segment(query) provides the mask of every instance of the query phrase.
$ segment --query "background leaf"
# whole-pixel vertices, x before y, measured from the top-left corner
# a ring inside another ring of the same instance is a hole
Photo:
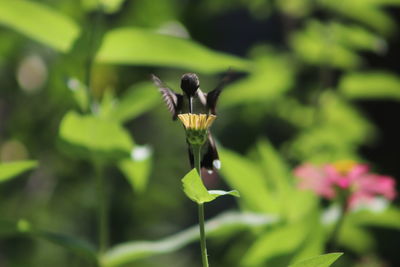
[[[367,1],[362,1],[356,0],[352,1],[340,0],[319,0],[319,2],[322,6],[340,14],[344,16],[360,22],[368,26],[373,28],[383,34],[390,34],[395,27],[395,23],[392,18],[382,10],[381,6],[377,5],[377,2]],[[380,3],[385,4],[384,1]]]
[[[125,122],[133,119],[147,111],[151,110],[154,107],[161,102],[161,98],[159,93],[156,87],[151,83],[140,83],[142,84],[137,84],[129,88],[121,97],[117,104],[111,112],[109,116],[110,119]]]
[[[122,126],[115,122],[90,115],[80,115],[73,110],[65,115],[60,125],[59,136],[69,147],[80,155],[86,157],[105,157],[109,158],[120,157],[128,157],[134,145],[132,139],[127,131]]]
[[[34,234],[35,235],[48,241],[54,243],[63,247],[75,253],[92,261],[93,262],[97,262],[97,254],[95,248],[90,244],[85,241],[77,239],[72,237],[57,233],[45,231],[35,231]]]
[[[132,187],[134,191],[140,193],[144,192],[147,186],[149,177],[151,170],[152,164],[152,160],[151,149],[146,146],[136,146],[132,152],[132,159],[124,159],[119,162],[118,165],[120,169],[128,180]]]
[[[36,160],[35,161],[29,160],[31,161],[26,161],[6,162],[0,163],[0,183],[16,177],[17,176],[22,173],[36,167],[38,165]]]
[[[248,209],[254,211],[262,211],[272,213],[278,212],[279,208],[278,204],[270,193],[268,189],[266,180],[259,168],[250,161],[231,151],[224,149],[220,149],[219,153],[220,155],[221,161],[224,165],[221,171],[226,182],[233,188],[237,188],[241,195],[240,202],[243,206],[244,209]]]
[[[291,265],[288,267],[328,267],[332,265],[343,253],[331,253],[327,254],[321,255],[302,261]]]
[[[351,99],[379,99],[400,100],[400,79],[396,74],[380,71],[382,72],[362,72],[350,73],[344,76],[340,81],[339,87],[342,94]]]
[[[88,11],[92,11],[96,9],[99,9],[99,5],[100,5],[102,10],[107,13],[114,13],[120,10],[121,7],[125,0],[82,0],[84,8],[88,10]]]
[[[309,223],[302,222],[302,223],[291,224],[277,227],[272,230],[274,231],[268,231],[259,236],[257,240],[251,245],[242,260],[241,265],[246,266],[263,266],[267,260],[273,259],[274,257],[286,255],[292,253],[298,248],[306,238],[309,233]],[[284,264],[281,261],[280,264],[274,264],[280,266]]]
[[[0,3],[1,7],[0,12],[0,23],[8,26],[15,30],[20,32],[35,40],[40,42],[62,52],[66,52],[69,51],[76,38],[78,37],[80,30],[77,24],[71,19],[59,12],[37,2],[22,0],[15,1],[1,0]]]
[[[166,238],[155,241],[135,241],[119,244],[107,251],[102,260],[103,265],[107,267],[116,266],[134,261],[143,258],[159,254],[168,253],[177,250],[199,238],[198,226],[197,225]],[[274,216],[271,216],[253,213],[225,212],[212,219],[206,221],[205,226],[207,237],[212,239],[214,236],[218,236],[221,231],[226,235],[228,231],[232,235],[244,229],[263,226],[276,223],[278,219]]]
[[[272,101],[284,95],[293,85],[294,71],[294,66],[290,64],[286,56],[262,47],[253,50],[254,63],[250,73],[250,75],[228,86],[224,91],[223,97],[221,97],[221,106],[228,107],[236,105],[247,105],[256,103],[265,105],[267,101]],[[234,66],[232,68],[236,70]]]
[[[247,70],[251,65],[245,60],[229,55],[213,51],[201,45],[189,40],[155,33],[151,31],[138,28],[122,28],[110,31],[105,35],[104,40],[97,55],[97,61],[104,63],[136,65],[142,65],[165,66],[182,68],[205,73],[225,72],[229,67],[239,70]]]

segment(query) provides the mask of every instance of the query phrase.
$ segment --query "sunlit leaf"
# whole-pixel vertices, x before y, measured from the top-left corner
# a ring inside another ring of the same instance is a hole
[[[119,101],[115,107],[112,111],[110,115],[111,119],[120,121],[125,122],[125,121],[133,119],[147,111],[153,108],[155,105],[160,103],[161,99],[159,93],[153,84],[147,83],[143,83],[135,85],[128,89],[126,93],[122,95]]]
[[[216,197],[226,195],[231,195],[236,197],[240,197],[240,195],[238,191],[236,190],[227,191],[221,190],[208,190],[209,194],[216,196]]]
[[[370,1],[358,0],[349,1],[345,0],[319,0],[319,2],[322,6],[340,14],[347,17],[365,24],[384,34],[387,34],[393,31],[395,27],[395,23],[385,11],[379,6]],[[380,0],[374,0],[375,2]]]
[[[336,261],[343,253],[330,253],[328,254],[321,255],[314,257],[310,258],[290,265],[289,267],[328,267]]]
[[[317,198],[312,193],[297,190],[294,186],[291,170],[283,158],[267,140],[263,139],[257,143],[255,154],[253,158],[259,162],[271,190],[270,194],[274,197],[275,201],[279,204],[283,216],[290,221],[296,221],[310,212],[310,210],[315,209],[318,204]]]
[[[291,143],[291,151],[296,158],[303,161],[308,161],[318,163],[329,162],[346,158],[354,159],[357,146],[354,144],[346,142],[342,142],[336,128],[330,126],[314,127],[303,132]]]
[[[24,172],[36,167],[38,165],[37,161],[29,160],[28,161],[24,161],[6,162],[0,163],[0,183],[11,179],[14,178],[20,174],[24,173]]]
[[[151,169],[152,161],[151,154],[151,150],[146,146],[135,146],[135,147],[132,153],[132,159],[124,159],[119,162],[118,165],[120,169],[128,180],[132,187],[134,191],[141,193],[145,190],[148,183],[149,176]]]
[[[118,11],[121,7],[125,0],[82,0],[84,8],[90,11],[101,8],[101,10],[107,13],[114,13]]]
[[[247,70],[249,67],[249,62],[245,60],[229,55],[213,51],[201,45],[189,40],[160,34],[147,30],[136,28],[121,28],[109,32],[105,35],[103,43],[97,55],[97,60],[104,63],[134,65],[150,65],[182,68],[205,73],[211,73],[225,71],[231,67],[238,70]]]
[[[377,52],[381,52],[385,51],[386,47],[386,42],[380,37],[376,34],[371,32],[364,28],[357,25],[346,24],[338,23],[331,23],[325,26],[330,29],[332,35],[332,39],[342,45],[349,48],[356,50],[368,51]]]
[[[312,1],[310,0],[281,0],[276,3],[279,8],[285,13],[290,15],[294,17],[303,17],[307,15],[309,15],[313,8]]]
[[[102,265],[108,267],[117,266],[155,255],[167,253],[178,250],[199,238],[198,226],[197,225],[173,235],[156,241],[133,241],[117,245],[108,250],[102,258]],[[219,235],[221,231],[225,234],[229,233],[232,235],[247,228],[258,227],[273,224],[277,222],[277,218],[273,216],[251,213],[226,212],[210,220],[206,221],[205,226],[207,237],[211,239]]]
[[[186,195],[193,201],[199,204],[205,203],[206,202],[210,202],[220,196],[226,195],[230,195],[238,197],[241,195],[235,190],[232,191],[214,190],[207,191],[196,169],[192,169],[182,180],[183,185],[183,189]]]
[[[315,255],[319,255],[323,253],[324,253],[326,244],[326,232],[323,226],[320,222],[315,223],[312,228],[312,233],[306,240],[299,250],[297,251],[295,255],[291,260],[290,262],[295,264],[304,260],[314,257]]]
[[[275,106],[276,110],[276,115],[281,118],[293,125],[299,128],[306,128],[312,126],[316,111],[313,107],[302,104],[298,99],[286,97],[276,102]]]
[[[257,155],[253,158],[257,157],[261,167],[266,177],[268,183],[280,194],[285,193],[290,185],[289,182],[289,178],[291,175],[291,171],[282,157],[275,149],[269,141],[265,139],[261,139],[256,145],[256,149]]]
[[[228,106],[249,104],[256,103],[265,105],[267,101],[275,100],[280,97],[292,87],[294,80],[294,67],[284,55],[280,55],[275,52],[267,50],[263,51],[260,49],[254,53],[255,61],[252,72],[245,78],[236,82],[224,89],[224,94],[220,102],[220,106]]]
[[[60,137],[76,155],[81,155],[87,157],[125,157],[129,156],[130,152],[134,145],[132,139],[127,131],[120,125],[116,122],[91,115],[80,115],[73,111],[69,111],[64,117],[61,122],[59,133]]]
[[[373,212],[371,211],[361,211],[352,213],[348,218],[353,223],[360,226],[375,226],[396,229],[400,229],[400,209],[393,207],[389,207],[382,211]]]
[[[292,35],[290,41],[293,48],[298,57],[310,64],[323,65],[328,65],[343,69],[351,69],[357,66],[361,63],[361,57],[357,55],[356,51],[362,51],[383,52],[386,48],[386,42],[377,35],[357,25],[351,25],[333,22],[327,23],[323,23],[313,20],[308,22],[303,30],[297,31]]]
[[[309,234],[309,223],[299,223],[282,226],[273,229],[273,231],[268,231],[260,236],[250,247],[243,258],[241,266],[263,266],[263,263],[272,258],[279,255],[283,255],[292,253],[299,247]]]
[[[320,65],[328,65],[344,69],[350,69],[354,68],[360,64],[361,58],[351,49],[340,44],[335,38],[334,32],[332,27],[324,25],[315,21],[313,21],[308,23],[304,29],[296,32],[291,36],[290,41],[292,47],[297,56],[309,64]]]
[[[375,247],[375,241],[373,235],[367,229],[354,224],[349,220],[345,221],[339,233],[338,243],[343,246],[351,250],[360,254],[366,253],[373,250]]]
[[[34,1],[20,0],[16,1],[0,0],[0,23],[10,27],[15,30],[24,34],[31,38],[62,52],[67,52],[71,47],[77,37],[78,37],[80,30],[78,26],[73,20],[58,12],[44,5]]]
[[[368,122],[364,116],[349,103],[332,92],[327,91],[320,97],[320,107],[318,114],[319,123],[301,132],[299,136],[294,141],[291,146],[292,153],[301,160],[306,160],[316,162],[327,162],[347,158],[351,158],[355,159],[358,145],[370,141],[374,136],[374,128],[372,124]]]
[[[332,92],[327,91],[326,93],[321,96],[321,106],[320,115],[323,119],[323,123],[337,128],[337,132],[346,136],[341,137],[355,142],[360,143],[372,137],[374,133],[374,129],[372,124],[353,106],[348,102],[338,96]]]
[[[241,196],[240,201],[244,208],[254,211],[262,211],[272,213],[278,212],[279,208],[279,202],[278,204],[268,188],[267,182],[258,166],[242,156],[238,155],[231,151],[224,149],[219,149],[220,156],[223,167],[221,168],[221,172],[225,181],[233,188],[235,188],[239,191]]]
[[[282,213],[288,221],[294,223],[308,215],[310,212],[318,210],[319,203],[319,199],[316,195],[311,192],[307,191],[300,191],[298,188],[294,187],[289,191],[282,197],[280,205],[282,209]]]
[[[342,78],[340,82],[339,87],[341,91],[346,97],[354,99],[379,99],[400,100],[400,78],[396,75],[391,73],[385,72],[367,72],[365,73],[351,73],[346,75]]]
[[[88,91],[86,85],[84,84],[79,80],[75,78],[70,78],[67,80],[67,84],[68,88],[72,91],[73,96],[81,111],[86,112],[89,108],[89,102]]]

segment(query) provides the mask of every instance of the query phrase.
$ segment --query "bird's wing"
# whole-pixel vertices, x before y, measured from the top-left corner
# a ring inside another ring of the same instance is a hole
[[[182,107],[183,95],[179,94],[175,92],[163,83],[158,77],[153,74],[152,73],[151,78],[155,85],[157,86],[168,109],[171,113],[173,115],[173,119],[175,120]]]
[[[219,83],[216,88],[208,93],[207,94],[206,96],[207,100],[207,106],[212,114],[216,115],[216,107],[219,96],[222,91],[222,90],[226,85],[226,84],[232,80],[233,76],[233,73],[230,69],[227,73]]]

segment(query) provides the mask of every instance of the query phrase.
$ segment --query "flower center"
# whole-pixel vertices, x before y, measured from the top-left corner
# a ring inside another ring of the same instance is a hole
[[[338,161],[333,164],[334,168],[339,172],[339,174],[343,175],[347,175],[353,168],[357,163],[355,161],[351,160],[340,160],[342,161]]]

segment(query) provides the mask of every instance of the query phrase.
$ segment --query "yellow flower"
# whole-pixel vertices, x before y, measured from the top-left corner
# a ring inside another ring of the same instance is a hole
[[[181,121],[184,125],[187,130],[207,130],[212,124],[216,117],[215,115],[197,114],[185,113],[187,114],[179,114],[178,116]]]
[[[185,113],[187,114],[179,114],[178,117],[183,124],[186,130],[186,134],[188,142],[193,145],[202,145],[206,142],[207,138],[208,130],[212,124],[216,117],[215,115],[200,114]]]

